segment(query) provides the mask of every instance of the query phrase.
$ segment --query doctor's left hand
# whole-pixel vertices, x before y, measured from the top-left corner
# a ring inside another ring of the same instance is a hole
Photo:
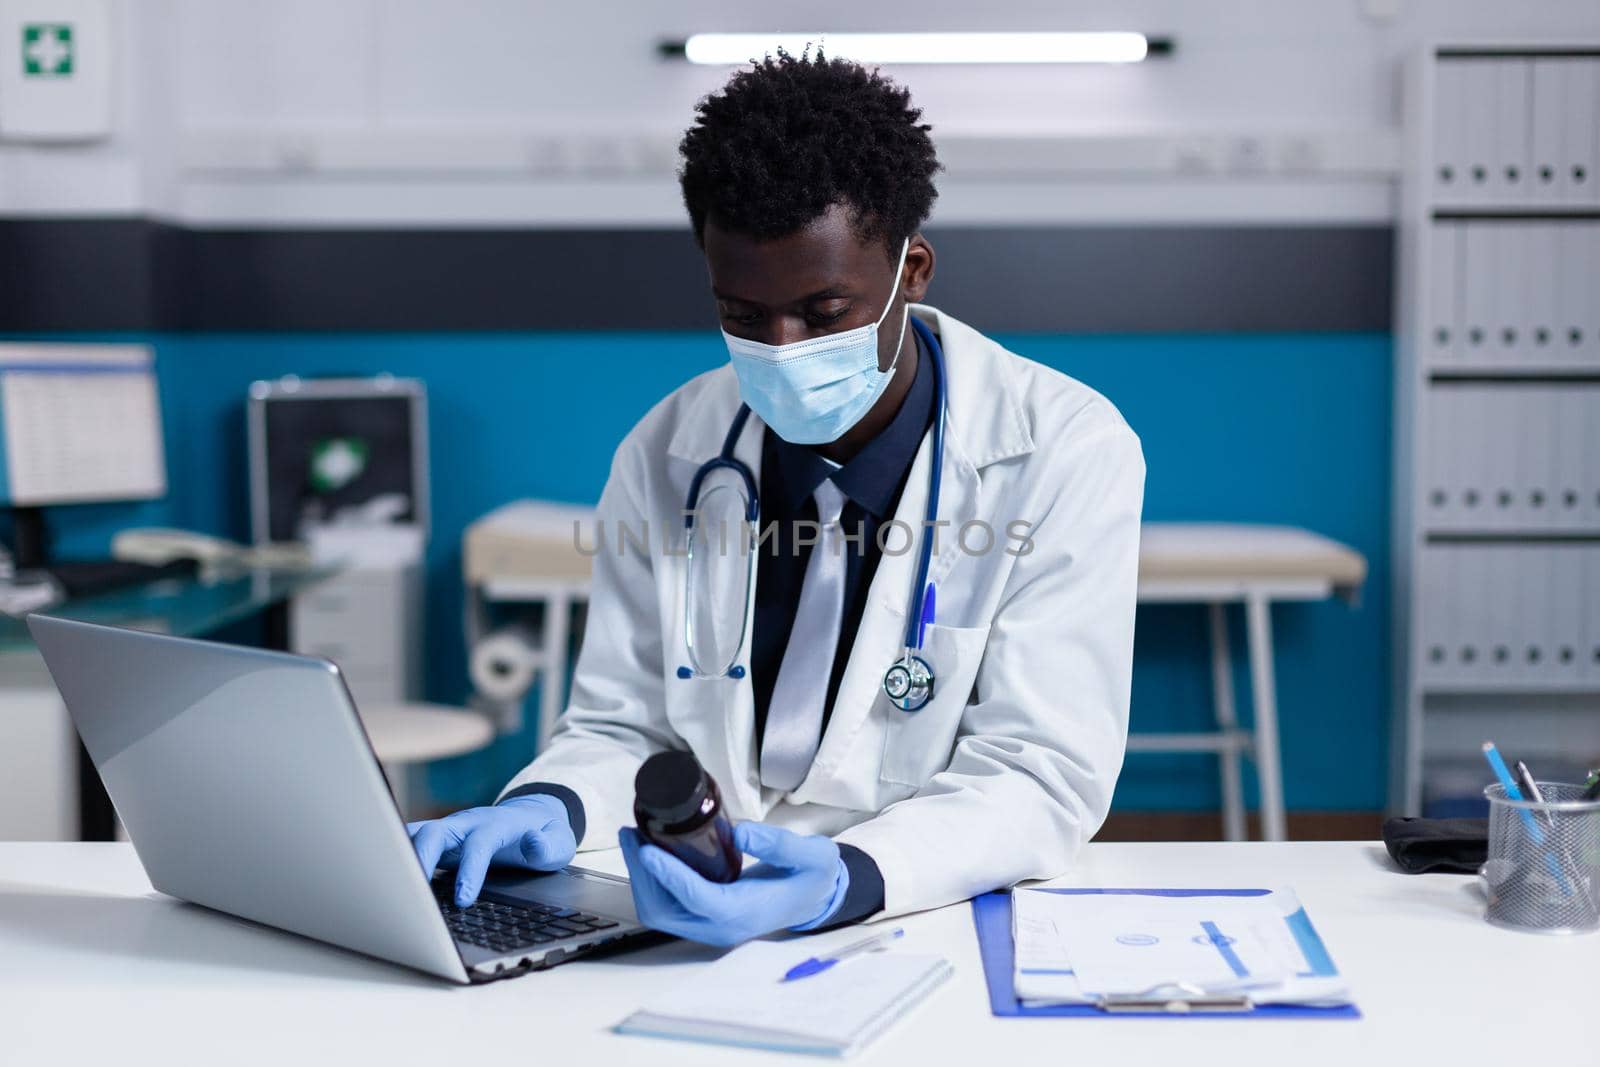
[[[824,836],[806,836],[756,822],[743,822],[734,827],[734,841],[741,851],[763,861],[745,870],[738,880],[726,884],[710,882],[665,850],[644,842],[636,830],[623,827],[619,836],[640,921],[654,929],[712,945],[729,946],[779,930],[805,931],[823,925],[842,905],[850,879],[836,843]]]

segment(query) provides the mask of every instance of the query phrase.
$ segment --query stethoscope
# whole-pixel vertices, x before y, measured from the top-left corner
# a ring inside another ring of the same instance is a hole
[[[926,627],[936,619],[936,588],[928,581],[933,543],[930,534],[938,512],[946,415],[946,381],[942,346],[931,329],[912,316],[911,322],[932,358],[935,373],[936,413],[932,429],[931,459],[924,524],[915,579],[911,587],[902,654],[886,669],[881,686],[892,704],[906,713],[919,711],[932,698],[936,676],[923,651]],[[747,546],[759,544],[759,496],[756,478],[748,466],[733,455],[751,413],[748,406],[741,404],[718,455],[701,466],[690,481],[684,512],[687,541],[685,565],[685,643],[690,665],[677,668],[679,679],[721,677],[743,680],[748,670],[736,662],[744,646],[754,588],[756,549],[749,550],[745,602],[738,642],[729,666],[707,671],[699,656],[696,643],[691,583],[696,572],[695,553],[695,524],[704,478],[718,470],[729,470],[741,480],[745,489],[744,518],[748,528]]]

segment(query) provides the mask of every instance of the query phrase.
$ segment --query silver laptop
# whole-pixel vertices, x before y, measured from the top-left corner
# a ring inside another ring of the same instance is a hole
[[[475,907],[459,910],[452,902],[453,870],[429,885],[338,668],[324,660],[31,615],[28,625],[154,887],[174,897],[460,982],[488,981],[547,967],[640,933],[627,880],[573,867],[547,874],[493,870]]]

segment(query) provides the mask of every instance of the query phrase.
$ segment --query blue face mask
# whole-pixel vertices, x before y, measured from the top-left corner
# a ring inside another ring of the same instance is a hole
[[[882,315],[876,322],[854,329],[776,346],[723,333],[744,402],[780,437],[792,443],[812,445],[835,441],[856,424],[882,395],[894,373],[907,324],[904,316],[895,348],[894,362],[888,370],[879,370],[878,330],[894,301],[910,241],[906,242],[895,270],[894,284]]]

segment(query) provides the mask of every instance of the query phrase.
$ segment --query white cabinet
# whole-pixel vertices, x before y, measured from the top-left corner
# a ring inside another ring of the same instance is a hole
[[[77,740],[67,712],[38,652],[28,650],[0,654],[0,840],[74,840],[78,839]]]
[[[1477,747],[1491,738],[1552,776],[1600,759],[1600,336],[1600,209],[1592,156],[1600,139],[1600,45],[1509,46],[1490,44],[1428,46],[1408,70],[1408,166],[1402,190],[1396,324],[1394,553],[1397,713],[1390,807],[1414,815],[1430,780],[1472,783],[1488,776]]]
[[[292,651],[327,658],[338,665],[358,705],[403,702],[421,698],[423,572],[419,563],[397,566],[375,567],[351,566],[309,592],[294,598],[290,610],[290,639]]]

